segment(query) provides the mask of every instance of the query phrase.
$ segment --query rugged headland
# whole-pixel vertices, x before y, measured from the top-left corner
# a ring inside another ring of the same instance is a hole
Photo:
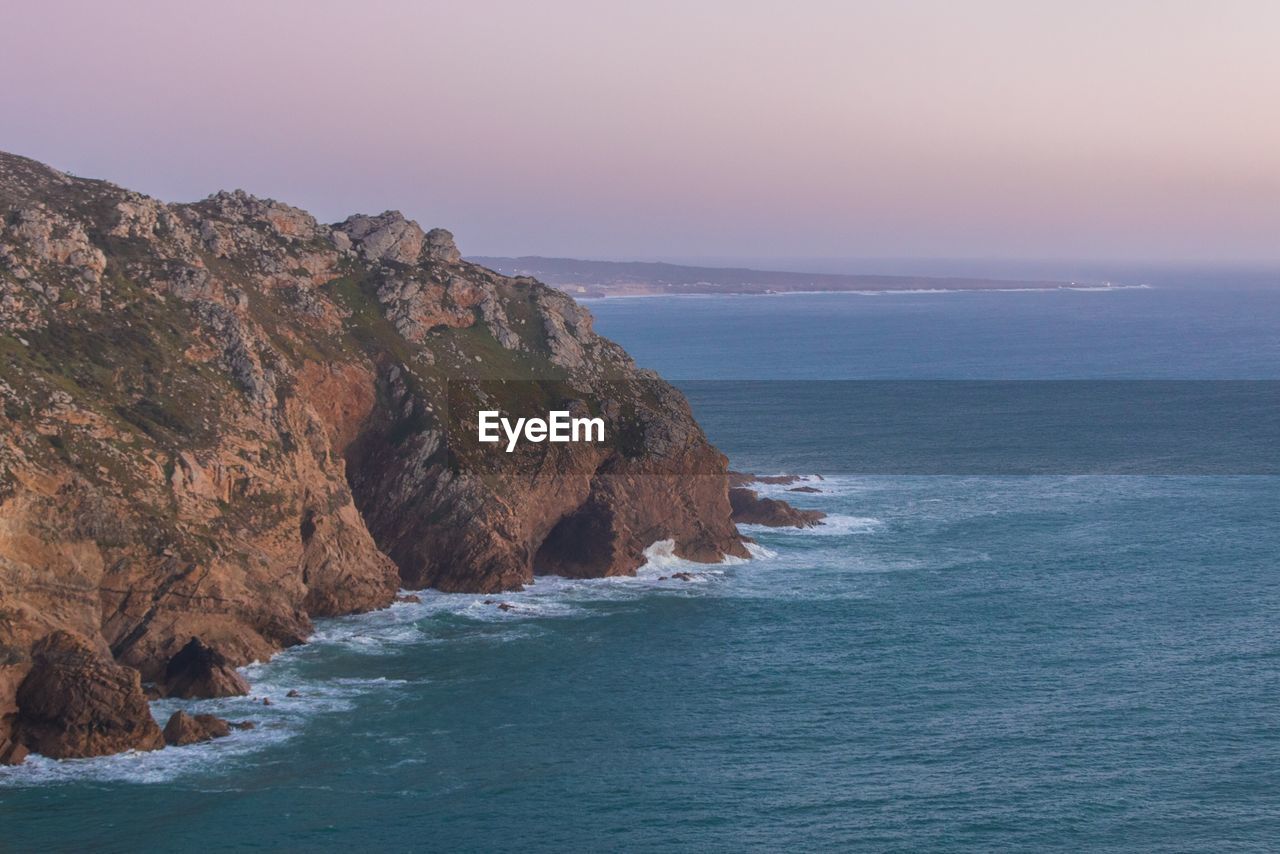
[[[424,230],[394,211],[324,225],[302,210],[239,192],[222,192],[194,204],[167,204],[101,181],[75,178],[21,157],[0,154],[0,761],[18,762],[29,749],[56,757],[83,756],[187,742],[215,725],[183,716],[162,733],[148,713],[147,696],[211,697],[248,690],[233,668],[307,639],[315,618],[386,607],[401,586],[487,593],[517,588],[543,573],[588,577],[634,573],[652,542],[672,540],[677,554],[700,562],[747,554],[732,519],[723,457],[709,444],[680,394],[592,330],[590,315],[566,295],[528,278],[509,278],[463,260],[447,230]],[[531,388],[538,400],[607,413],[626,426],[613,444],[558,446],[508,467],[478,465],[451,446],[449,406],[463,400],[515,411],[529,404]]]

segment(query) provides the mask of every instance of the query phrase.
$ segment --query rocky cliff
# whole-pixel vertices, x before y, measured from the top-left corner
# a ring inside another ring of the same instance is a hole
[[[593,332],[587,310],[534,280],[508,278],[462,260],[448,231],[423,229],[394,211],[325,225],[299,209],[236,191],[191,204],[167,204],[104,182],[72,177],[23,158],[0,154],[0,760],[17,761],[28,748],[61,757],[160,747],[163,742],[142,701],[142,689],[178,695],[239,688],[232,668],[306,639],[313,618],[385,607],[400,585],[483,592],[517,588],[540,573],[591,576],[632,573],[650,543],[673,539],[677,554],[705,562],[746,553],[730,518],[723,457],[708,444],[681,395]],[[615,439],[601,444],[544,446],[508,459],[485,460],[458,439],[475,404],[518,413],[536,403],[606,413]]]

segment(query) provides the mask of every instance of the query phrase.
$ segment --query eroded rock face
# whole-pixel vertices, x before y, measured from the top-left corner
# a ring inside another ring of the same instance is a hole
[[[163,730],[163,739],[168,746],[183,746],[229,736],[231,732],[231,724],[226,720],[210,714],[198,714],[193,716],[182,710],[178,710],[172,714]]]
[[[7,739],[0,744],[0,765],[19,765],[23,763],[29,754],[29,749],[23,744],[14,740]]]
[[[18,712],[15,727],[18,741],[33,751],[54,758],[97,756],[128,750],[152,750],[163,746],[162,733],[152,718],[137,671],[115,663],[98,653],[84,639],[60,630],[39,641],[33,650],[33,666],[17,692]]]
[[[638,369],[620,348],[594,334],[587,310],[533,280],[508,278],[464,261],[448,231],[424,229],[394,211],[326,226],[297,208],[235,190],[191,204],[166,204],[103,182],[73,178],[23,158],[0,154],[0,756],[12,759],[27,748],[69,756],[158,744],[158,731],[138,714],[137,676],[179,696],[215,696],[248,690],[233,669],[307,639],[314,619],[388,606],[401,585],[471,591],[516,589],[540,573],[598,576],[633,572],[651,543],[670,538],[678,555],[708,561],[745,552],[731,520],[722,458],[708,443],[678,392]],[[487,403],[515,412],[543,395],[520,390],[553,381],[573,387],[575,395],[631,414],[627,448],[576,447],[527,471],[490,475],[459,465],[445,421],[451,386],[501,380]],[[61,666],[36,646],[60,631],[89,645]],[[71,666],[93,675],[96,688],[77,693],[59,677]],[[610,389],[640,377],[654,384],[643,396]],[[57,694],[69,705],[58,714],[47,699]]]
[[[166,696],[185,698],[210,698],[248,695],[250,688],[248,682],[237,672],[225,656],[204,644],[198,637],[193,639],[170,659],[166,667],[164,679],[164,692]]]

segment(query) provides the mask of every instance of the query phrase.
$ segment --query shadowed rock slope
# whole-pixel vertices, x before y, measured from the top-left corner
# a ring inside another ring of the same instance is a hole
[[[507,278],[462,260],[448,231],[426,231],[394,211],[326,226],[299,209],[236,191],[191,204],[166,204],[107,183],[71,177],[24,158],[0,154],[0,757],[20,757],[26,748],[66,756],[160,746],[136,677],[162,695],[207,694],[212,684],[242,690],[225,671],[306,639],[313,618],[385,607],[401,585],[460,591],[514,590],[540,573],[594,576],[632,573],[650,543],[671,539],[680,555],[708,562],[745,552],[730,518],[723,457],[707,443],[682,396],[592,331],[587,310],[534,280]],[[451,399],[526,415],[533,402],[609,413],[626,421],[618,442],[544,446],[499,465],[481,466],[449,442]]]

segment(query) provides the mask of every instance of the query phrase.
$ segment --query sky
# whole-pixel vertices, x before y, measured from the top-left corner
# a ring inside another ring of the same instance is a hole
[[[329,222],[353,213],[398,209],[428,227],[450,227],[466,255],[533,254],[615,259],[1026,258],[1268,262],[1280,259],[1280,6],[1273,0],[965,0],[789,0],[431,2],[427,0],[241,0],[105,3],[100,0],[0,1],[0,147],[83,176],[102,177],[169,201],[188,201],[234,187],[302,206]]]

